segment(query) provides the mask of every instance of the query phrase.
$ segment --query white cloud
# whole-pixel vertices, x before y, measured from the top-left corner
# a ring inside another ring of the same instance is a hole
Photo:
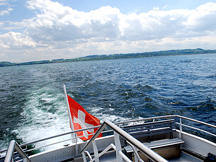
[[[116,38],[119,32],[118,23],[118,16],[120,13],[119,9],[109,7],[109,6],[98,8],[100,9],[88,12],[80,12],[68,7],[63,6],[56,2],[52,2],[48,0],[44,1],[38,0],[40,1],[29,1],[28,3],[30,9],[36,9],[41,12],[33,19],[29,28],[28,29],[31,36],[37,40],[41,40],[64,41],[70,41],[80,39],[98,38],[102,38],[106,39],[107,38],[111,39],[112,38]]]
[[[210,3],[205,4],[198,7],[194,10],[190,11],[190,15],[189,15],[185,25],[191,30],[189,31],[197,34],[201,32],[202,32],[205,34],[206,34],[205,32],[215,32],[216,30],[216,20],[215,22],[216,14],[216,3],[214,3],[210,2]]]
[[[5,48],[10,48],[12,49],[17,48],[21,48],[36,47],[36,44],[28,35],[15,32],[8,32],[8,33],[0,35],[0,47]]]
[[[82,56],[92,54],[100,54],[123,53],[173,49],[188,48],[215,48],[214,44],[216,36],[216,3],[207,3],[199,6],[192,10],[185,9],[171,10],[160,9],[156,7],[152,10],[138,14],[134,13],[123,14],[119,9],[108,6],[104,6],[98,9],[87,12],[78,11],[71,8],[50,0],[31,0],[27,2],[27,7],[36,13],[35,17],[18,22],[11,23],[11,30],[15,27],[20,29],[24,28],[24,32],[9,32],[0,36],[0,48],[17,49],[25,49],[31,47],[35,48],[23,52],[29,61],[30,59],[30,53],[34,54],[39,53],[38,60],[57,58],[69,58]],[[32,60],[37,60],[36,56],[34,59]]]
[[[0,16],[7,15],[13,10],[12,8],[8,8],[5,10],[0,11]]]
[[[28,29],[31,37],[36,40],[66,41],[72,41],[80,39],[84,39],[88,40],[91,39],[94,41],[98,40],[102,41],[113,40],[126,40],[130,41],[159,39],[169,37],[185,37],[186,35],[195,36],[200,35],[201,29],[204,35],[210,32],[215,32],[216,22],[214,19],[216,15],[216,3],[208,3],[200,6],[193,10],[171,10],[165,11],[157,9],[154,9],[146,13],[137,14],[135,13],[131,13],[127,15],[121,13],[119,9],[106,6],[100,8],[89,12],[81,12],[66,6],[64,6],[57,2],[53,2],[49,0],[28,1],[29,9],[39,10],[40,12],[32,21]]]
[[[0,12],[0,16],[9,15],[12,10],[13,12],[13,9],[9,4],[7,1],[8,0],[0,0],[0,4],[1,8]]]
[[[159,10],[152,10],[146,13],[137,14],[123,15],[121,26],[120,26],[122,34],[123,39],[136,40],[145,40],[160,39],[169,37],[174,38],[180,38],[184,37],[193,36],[207,35],[211,33],[215,33],[216,25],[215,17],[216,17],[216,3],[208,3],[203,5],[202,5],[197,8],[193,10],[182,9],[174,10],[163,11]]]
[[[0,0],[0,6],[6,5],[6,3],[7,5],[6,0]]]

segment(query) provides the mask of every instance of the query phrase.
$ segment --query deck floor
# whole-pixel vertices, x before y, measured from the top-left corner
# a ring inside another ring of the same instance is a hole
[[[169,160],[169,162],[203,162],[203,160],[199,159],[184,152],[181,152],[181,154],[180,158]]]
[[[188,154],[184,152],[181,152],[181,156],[180,158],[168,160],[170,162],[203,162],[203,160],[201,160]],[[104,155],[100,158],[99,159],[100,162],[115,162],[116,160],[115,152],[110,152]],[[69,160],[66,162],[83,162],[83,159],[81,158],[76,158],[78,159]]]

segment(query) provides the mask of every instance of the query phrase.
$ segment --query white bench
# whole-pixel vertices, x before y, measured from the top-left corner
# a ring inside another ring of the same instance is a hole
[[[143,143],[143,144],[151,149],[161,148],[163,147],[177,145],[183,144],[184,142],[182,139],[178,138],[173,138],[171,139],[166,139],[154,141],[148,143],[148,142]],[[129,153],[133,152],[133,150],[131,146],[129,145],[125,147],[124,147],[126,152]]]
[[[173,133],[176,132],[176,127],[175,120],[171,119],[167,119],[169,120],[163,120],[150,122],[146,122],[141,124],[133,125],[124,127],[124,130],[136,138],[146,146],[153,150],[163,157],[168,159],[173,158],[178,158],[180,155],[180,145],[184,143],[183,139],[178,138],[174,138],[174,137]],[[124,151],[130,159],[133,159],[133,154],[134,150],[132,148],[129,144],[125,143]],[[144,155],[145,154],[140,153],[139,153],[141,158],[145,161],[149,159]]]

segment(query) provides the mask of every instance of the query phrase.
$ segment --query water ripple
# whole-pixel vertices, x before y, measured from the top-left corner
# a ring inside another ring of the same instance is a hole
[[[216,93],[215,74],[216,60],[215,53],[211,55],[176,56],[130,59],[97,61],[65,63],[41,65],[10,67],[5,67],[0,69],[0,74],[1,78],[0,85],[0,119],[2,123],[0,126],[0,147],[4,148],[8,146],[9,140],[15,139],[21,142],[29,142],[36,139],[53,135],[70,130],[69,123],[62,84],[66,84],[68,94],[78,102],[89,112],[96,116],[103,121],[108,120],[115,122],[120,121],[137,118],[141,118],[158,115],[164,115],[179,114],[194,118],[215,124],[216,118]]]

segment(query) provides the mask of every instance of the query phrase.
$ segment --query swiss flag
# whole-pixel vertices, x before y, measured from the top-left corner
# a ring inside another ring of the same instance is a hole
[[[74,129],[74,131],[76,130],[83,129],[91,127],[98,126],[100,125],[100,120],[94,116],[90,114],[78,103],[74,100],[68,95],[67,95],[70,111],[73,125]],[[77,134],[81,140],[85,141],[91,139],[91,138],[93,135],[92,134],[96,132],[98,128],[93,129],[80,132],[77,132]],[[97,137],[102,137],[102,134],[101,134]]]

